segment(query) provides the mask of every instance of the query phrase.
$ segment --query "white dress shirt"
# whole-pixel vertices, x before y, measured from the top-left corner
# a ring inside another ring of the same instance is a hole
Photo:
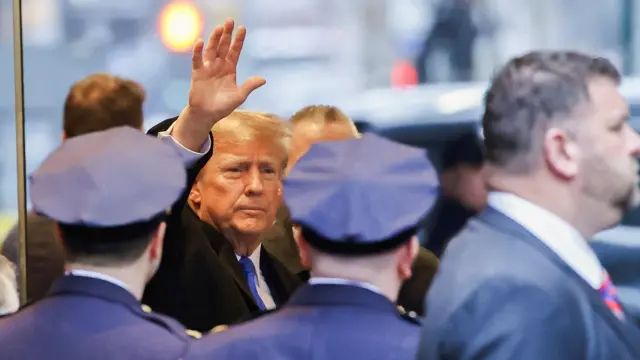
[[[534,235],[563,260],[594,289],[599,290],[604,280],[604,268],[588,243],[575,228],[554,214],[536,205],[513,194],[502,192],[490,192],[488,198],[488,205],[501,212],[518,223]]]
[[[195,152],[185,147],[181,144],[171,135],[175,122],[165,131],[158,133],[158,138],[173,147],[180,155],[183,160],[185,165],[188,167],[192,165],[196,162],[209,151],[212,145],[209,136],[200,150],[200,152]]]
[[[276,306],[267,283],[264,277],[260,266],[261,250],[262,245],[260,244],[249,257],[253,264],[256,270],[257,277],[257,288],[258,294],[267,309],[274,309]],[[236,254],[236,257],[239,262],[241,256]]]

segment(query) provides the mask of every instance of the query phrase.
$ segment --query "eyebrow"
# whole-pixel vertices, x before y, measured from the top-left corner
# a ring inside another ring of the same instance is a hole
[[[252,164],[253,162],[252,160],[243,156],[229,155],[225,155],[218,160],[220,166],[227,166],[237,164],[241,164],[245,165],[248,164]],[[259,161],[259,165],[263,166],[266,165],[277,167],[280,161],[274,158],[268,157],[269,158],[264,158]]]

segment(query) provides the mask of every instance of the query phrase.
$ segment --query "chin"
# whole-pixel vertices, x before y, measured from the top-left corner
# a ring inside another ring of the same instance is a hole
[[[243,223],[237,224],[234,227],[238,232],[247,235],[259,235],[263,234],[266,230],[268,228],[264,225],[266,224],[262,222],[260,223]]]

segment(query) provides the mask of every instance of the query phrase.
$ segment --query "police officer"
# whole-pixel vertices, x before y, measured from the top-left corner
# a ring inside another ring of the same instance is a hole
[[[303,264],[312,269],[309,283],[301,287],[282,308],[251,322],[234,326],[195,343],[191,354],[194,359],[356,359],[408,359],[415,355],[418,343],[419,323],[411,314],[401,312],[395,304],[402,282],[411,276],[412,263],[420,247],[415,235],[418,222],[429,212],[435,200],[438,182],[436,173],[422,150],[395,143],[373,134],[365,134],[363,138],[315,144],[291,171],[284,183],[284,199],[290,211]]]
[[[186,329],[175,320],[156,314],[139,302],[146,284],[158,268],[162,253],[166,211],[183,192],[186,182],[186,173],[180,154],[161,141],[130,127],[120,127],[68,139],[30,176],[32,205],[35,211],[54,220],[56,229],[66,254],[66,273],[55,282],[49,294],[42,300],[0,321],[0,347],[3,360],[88,359],[104,360],[119,359],[178,359],[186,356],[192,337],[200,336]]]

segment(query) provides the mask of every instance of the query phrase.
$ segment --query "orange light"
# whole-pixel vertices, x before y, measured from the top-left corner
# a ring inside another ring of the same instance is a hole
[[[176,1],[165,6],[161,13],[159,18],[161,39],[164,44],[169,50],[177,52],[185,52],[190,51],[194,43],[202,33],[203,29],[203,21],[200,13],[197,7],[192,3],[185,1]]]

